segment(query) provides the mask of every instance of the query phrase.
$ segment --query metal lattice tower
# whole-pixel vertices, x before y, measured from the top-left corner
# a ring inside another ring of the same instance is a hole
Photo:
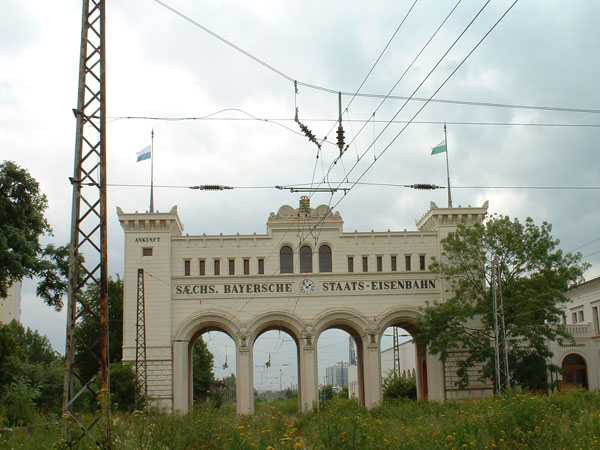
[[[497,261],[492,262],[492,290],[494,329],[495,361],[495,366],[496,394],[500,394],[510,388],[510,377],[508,359],[508,344],[506,336],[506,330],[503,305],[502,293]],[[499,295],[500,301],[497,300]]]
[[[82,25],[77,108],[74,112],[77,121],[74,166],[74,174],[71,180],[73,188],[66,337],[64,386],[63,393],[63,436],[70,445],[87,435],[100,448],[110,448],[108,329],[108,281],[107,258],[106,181],[105,36],[105,0],[83,0]],[[90,392],[100,405],[101,416],[87,420],[79,416],[74,405],[84,397],[84,392]],[[84,314],[94,325],[93,342],[78,334],[77,326]],[[94,373],[90,374],[88,369],[83,368],[82,361],[93,364]],[[85,295],[86,291],[98,292],[91,298]]]
[[[138,269],[137,288],[137,304],[136,337],[136,380],[138,388],[143,394],[143,398],[145,399],[147,395],[147,375],[146,352],[145,319],[145,304],[144,281],[144,269]],[[136,406],[139,402],[138,393],[136,389]]]
[[[393,347],[394,377],[396,378],[400,376],[400,367],[399,344],[399,331],[398,327],[394,326],[393,329]]]

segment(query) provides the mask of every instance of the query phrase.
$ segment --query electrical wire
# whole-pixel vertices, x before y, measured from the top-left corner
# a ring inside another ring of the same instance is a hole
[[[475,186],[452,186],[452,189],[504,189],[527,190],[600,190],[600,186],[492,186],[479,185]],[[333,184],[339,184],[339,186],[349,185],[364,186],[413,188],[411,184],[388,183],[366,182],[354,182],[344,181],[340,182],[336,181],[329,181]],[[273,186],[231,186],[232,189],[273,189],[282,190],[283,186],[279,185]],[[108,187],[132,187],[147,188],[151,186],[149,184],[106,183]],[[190,189],[194,186],[182,185],[160,185],[154,184],[155,188]],[[312,183],[298,183],[294,184],[285,185],[285,189],[296,187],[301,187],[310,186]],[[439,186],[439,188],[445,189],[445,186]]]
[[[276,123],[278,122],[295,121],[291,118],[264,118],[254,117],[249,113],[240,109],[234,108],[229,108],[204,116],[177,117],[169,116],[112,116],[107,118],[113,121],[120,120],[141,120],[164,121],[256,121]],[[477,126],[513,126],[554,127],[577,127],[600,128],[600,123],[560,123],[538,122],[489,122],[467,121],[429,120],[415,121],[410,122],[414,125],[443,125],[445,122],[447,125],[466,126],[470,125]],[[349,118],[344,121],[351,123],[381,123],[404,124],[408,123],[408,120],[361,119],[353,119]],[[225,111],[239,111],[251,117],[248,118],[232,117],[211,117]],[[332,122],[337,123],[339,119],[313,118],[302,119],[306,122]],[[304,137],[304,135],[290,128],[284,127],[296,134]],[[337,146],[337,144],[331,141],[323,141],[332,145]]]
[[[373,98],[386,98],[398,100],[406,100],[431,103],[456,104],[500,108],[523,109],[560,112],[600,114],[600,109],[546,106],[511,104],[507,104],[492,102],[460,101],[449,99],[435,99],[410,96],[412,97],[372,93],[361,93],[342,91],[304,82],[293,78],[238,46],[172,7],[160,0],[152,0],[179,17],[223,42],[246,56],[261,65],[292,83],[296,81],[298,85],[317,90],[337,95],[362,97]]]

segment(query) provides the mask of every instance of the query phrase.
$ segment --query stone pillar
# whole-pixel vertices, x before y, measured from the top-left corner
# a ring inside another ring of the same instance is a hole
[[[254,398],[253,375],[253,358],[252,347],[248,342],[246,338],[241,338],[241,345],[237,346],[236,371],[236,401],[238,414],[252,414],[254,411]]]
[[[381,360],[379,342],[377,342],[377,332],[371,332],[362,339],[363,349],[363,355],[364,360],[363,364],[364,396],[365,407],[370,408],[375,406],[381,402],[382,398]]]
[[[188,356],[189,341],[185,340],[182,340],[173,342],[173,378],[172,382],[173,386],[173,410],[184,414],[188,412],[189,408],[189,386],[190,382],[189,377],[189,369],[190,363]]]
[[[429,399],[439,401],[445,400],[444,371],[444,367],[442,362],[438,356],[427,353],[426,356],[427,372],[427,376]]]
[[[308,336],[304,338],[299,350],[299,382],[298,387],[299,391],[300,411],[306,411],[318,407],[318,367],[317,350],[312,336]]]

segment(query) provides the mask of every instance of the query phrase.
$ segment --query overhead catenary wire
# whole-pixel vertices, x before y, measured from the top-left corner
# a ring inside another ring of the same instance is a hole
[[[534,110],[579,113],[600,114],[600,109],[588,108],[533,105],[511,104],[507,104],[495,102],[486,102],[470,101],[447,99],[434,99],[421,97],[392,95],[375,93],[368,93],[350,92],[321,86],[301,81],[296,78],[290,76],[247,51],[238,46],[167,4],[160,0],[152,0],[156,3],[162,6],[177,16],[209,34],[243,54],[249,58],[292,83],[297,80],[297,84],[305,87],[337,95],[339,92],[343,96],[350,96],[374,98],[386,98],[400,100],[407,100],[431,103],[460,104],[464,105],[520,109],[529,109]]]

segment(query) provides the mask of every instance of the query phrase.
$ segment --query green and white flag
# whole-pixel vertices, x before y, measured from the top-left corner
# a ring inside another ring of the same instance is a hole
[[[445,138],[444,140],[434,147],[432,149],[431,155],[447,152],[447,146]]]

